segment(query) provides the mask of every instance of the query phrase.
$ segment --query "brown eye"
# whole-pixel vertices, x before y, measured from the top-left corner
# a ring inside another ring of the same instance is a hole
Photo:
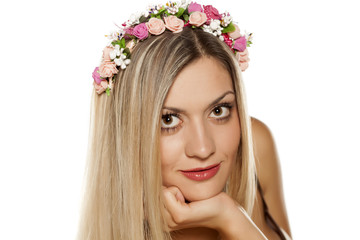
[[[169,114],[167,114],[162,116],[161,124],[161,128],[171,128],[175,127],[180,123],[180,119],[176,116]]]
[[[223,111],[221,107],[216,107],[213,111],[216,116],[222,116],[220,115],[224,112]]]
[[[224,118],[228,116],[229,116],[230,112],[230,111],[229,107],[223,106],[217,106],[219,107],[215,107],[210,115],[210,117],[215,118]]]
[[[173,122],[173,117],[170,115],[168,115],[163,118],[164,124],[169,125]]]

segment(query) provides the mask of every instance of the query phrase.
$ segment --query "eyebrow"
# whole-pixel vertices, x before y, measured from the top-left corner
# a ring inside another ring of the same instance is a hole
[[[235,95],[236,94],[232,91],[228,91],[226,92],[219,97],[217,98],[208,105],[207,109],[211,107],[221,101],[226,95],[231,94]],[[186,112],[185,110],[178,108],[164,106],[163,109],[171,110],[172,111],[178,113],[182,113]]]

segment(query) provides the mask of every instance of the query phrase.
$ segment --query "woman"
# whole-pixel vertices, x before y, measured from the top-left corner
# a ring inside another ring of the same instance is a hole
[[[278,170],[270,133],[260,121],[248,118],[240,71],[246,69],[248,60],[246,46],[250,44],[250,36],[242,36],[228,13],[220,14],[211,6],[202,6],[196,3],[186,4],[153,5],[146,14],[134,16],[121,27],[119,31],[110,36],[112,44],[104,49],[102,63],[93,73],[95,90],[98,94],[93,96],[87,177],[87,183],[78,239],[286,239],[284,233],[266,212],[266,204],[261,205],[261,188],[257,188],[257,178],[261,182],[266,196],[270,200],[269,209],[279,211],[273,214],[281,227],[289,232],[284,203],[275,203],[276,197],[282,198],[281,187],[280,173],[272,170]]]

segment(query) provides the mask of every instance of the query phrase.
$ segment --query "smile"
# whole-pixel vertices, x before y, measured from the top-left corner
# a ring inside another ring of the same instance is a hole
[[[207,168],[198,168],[186,170],[181,170],[181,173],[188,178],[192,180],[198,181],[202,181],[207,180],[211,178],[216,175],[220,168],[220,163],[205,167]]]

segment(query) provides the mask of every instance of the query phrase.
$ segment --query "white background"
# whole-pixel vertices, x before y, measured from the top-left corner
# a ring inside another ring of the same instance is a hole
[[[272,131],[277,144],[282,166],[285,195],[289,218],[294,239],[360,239],[358,235],[360,208],[359,179],[359,138],[360,134],[359,89],[360,74],[357,70],[360,54],[359,13],[355,0],[332,1],[308,0],[295,1],[275,0],[249,0],[245,1],[219,0],[198,3],[213,4],[221,12],[228,10],[241,27],[254,33],[254,45],[249,49],[251,61],[249,69],[244,73],[250,113],[266,123]],[[132,12],[145,10],[148,1],[69,1],[21,0],[2,3],[0,18],[1,33],[0,56],[1,89],[0,98],[0,240],[21,239],[54,240],[75,239],[80,203],[80,194],[86,154],[88,132],[90,97],[92,82],[91,73],[99,62],[102,51],[107,42],[104,35],[115,28],[113,22],[120,24],[128,18]]]

